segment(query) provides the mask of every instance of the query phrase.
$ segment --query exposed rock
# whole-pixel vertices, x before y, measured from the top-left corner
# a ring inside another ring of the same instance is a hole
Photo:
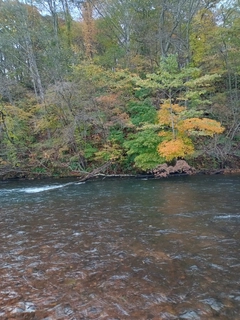
[[[176,164],[173,166],[169,166],[165,163],[160,165],[153,170],[154,176],[157,177],[166,177],[170,175],[177,174],[184,174],[191,175],[195,173],[197,171],[192,167],[184,160],[177,160]]]

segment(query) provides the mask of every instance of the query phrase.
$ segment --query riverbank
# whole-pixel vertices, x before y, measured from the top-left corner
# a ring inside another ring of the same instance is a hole
[[[147,179],[159,179],[166,178],[174,176],[191,175],[215,175],[222,174],[220,175],[233,174],[240,174],[240,168],[225,168],[221,169],[209,168],[195,169],[191,167],[186,166],[186,170],[183,168],[179,168],[174,170],[172,166],[168,166],[164,164],[158,167],[161,168],[152,172],[144,173],[128,173],[124,174],[106,173],[96,172],[98,173],[90,172],[85,172],[71,171],[65,174],[61,175],[53,175],[41,173],[33,173],[26,170],[16,170],[13,168],[3,172],[0,169],[0,181],[23,180],[37,180],[52,179],[75,178],[80,181],[84,181],[98,179],[122,179],[126,178]]]
[[[84,167],[80,165],[73,168],[69,162],[51,162],[47,165],[39,164],[39,166],[31,165],[27,162],[14,166],[9,163],[7,164],[0,161],[0,181],[9,180],[33,180],[38,179],[53,178],[57,179],[62,178],[76,178],[81,181],[85,181],[94,178],[100,178],[104,179],[108,177],[113,178],[137,177],[152,178],[165,178],[169,176],[182,175],[196,175],[235,174],[240,173],[240,157],[236,155],[229,155],[226,160],[221,162],[215,158],[201,155],[195,158],[187,160],[179,160],[168,163],[159,164],[155,169],[151,170],[142,171],[136,168],[133,163],[131,166],[126,167],[121,163],[109,160],[104,163],[89,163],[87,167]]]

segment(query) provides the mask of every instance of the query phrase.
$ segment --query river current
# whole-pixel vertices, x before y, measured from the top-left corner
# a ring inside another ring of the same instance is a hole
[[[0,319],[21,319],[52,320],[59,319],[150,320],[172,319],[199,320],[217,319],[222,320],[240,320],[240,175],[218,175],[216,176],[197,176],[175,177],[157,180],[132,179],[104,180],[88,181],[82,184],[76,180],[51,180],[8,182],[0,182]]]

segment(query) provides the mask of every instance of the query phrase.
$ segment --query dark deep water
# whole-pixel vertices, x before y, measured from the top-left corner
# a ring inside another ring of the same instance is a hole
[[[43,320],[68,319],[106,319],[110,320],[125,319],[147,320],[154,319],[218,319],[240,320],[240,175],[200,176],[180,177],[158,180],[139,180],[133,179],[94,181],[83,183],[65,180],[14,182],[0,183],[0,319],[39,319]]]

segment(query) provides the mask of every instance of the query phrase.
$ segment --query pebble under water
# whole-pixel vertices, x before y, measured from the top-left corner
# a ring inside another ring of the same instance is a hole
[[[179,177],[157,180],[126,179],[114,180],[90,181],[81,184],[77,181],[55,180],[7,182],[0,183],[0,319],[29,319],[46,320],[65,319],[146,320],[177,319],[196,320],[200,319],[239,320],[240,316],[240,175],[221,175],[219,176],[201,176]]]

